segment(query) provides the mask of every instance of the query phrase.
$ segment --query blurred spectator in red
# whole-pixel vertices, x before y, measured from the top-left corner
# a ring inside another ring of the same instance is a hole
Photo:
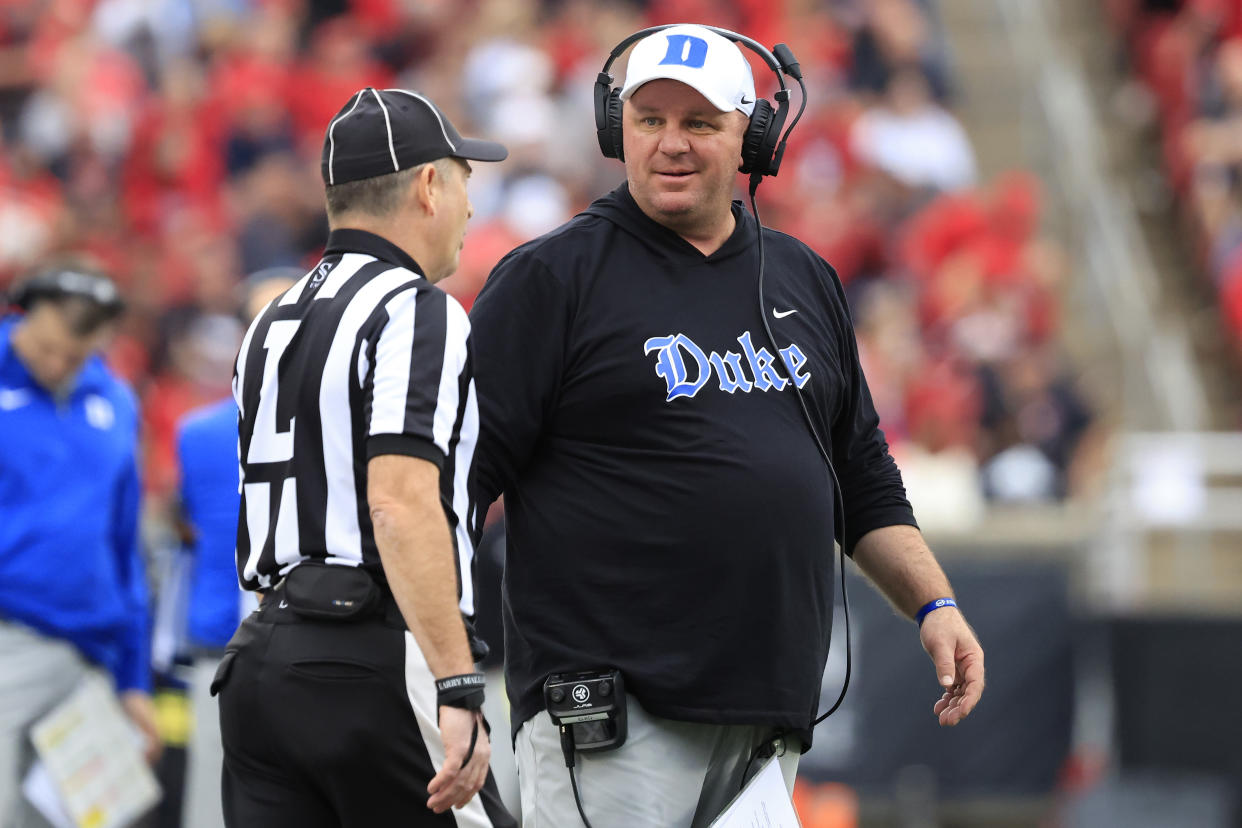
[[[206,104],[205,79],[201,67],[188,61],[176,61],[167,66],[161,75],[159,93],[149,99],[138,120],[123,179],[125,205],[129,220],[134,230],[145,235],[159,234],[169,213],[187,206],[220,218],[223,207],[221,196],[225,170],[220,150],[222,138],[220,123]]]
[[[125,53],[104,45],[88,28],[62,40],[51,50],[39,88],[26,100],[20,118],[22,142],[63,178],[68,177],[67,161],[76,147],[82,144],[108,161],[118,160],[128,149],[132,117],[145,90],[145,83],[136,63]]]
[[[854,303],[860,362],[870,385],[873,401],[889,442],[895,444],[910,440],[911,432],[908,421],[907,396],[923,361],[924,346],[920,336],[915,292],[910,287],[887,281],[875,281],[862,290]]]
[[[324,129],[337,112],[337,102],[351,97],[358,89],[366,87],[387,88],[393,85],[392,75],[385,66],[372,57],[358,21],[349,16],[340,16],[322,22],[312,34],[310,52],[297,63],[286,91],[294,126],[299,135],[321,138]]]
[[[229,174],[246,169],[265,148],[282,149],[293,145],[293,129],[286,93],[295,83],[293,64],[296,57],[297,19],[289,9],[278,3],[268,3],[261,6],[245,26],[223,39],[214,53],[209,72],[207,115],[221,131],[221,139],[229,146],[225,159]]]
[[[176,483],[175,430],[177,421],[189,410],[216,400],[228,392],[233,358],[240,344],[241,327],[236,319],[235,294],[240,272],[237,249],[227,235],[187,214],[181,228],[182,247],[177,251],[185,257],[179,266],[185,268],[186,292],[159,320],[160,339],[152,365],[153,375],[143,396],[143,412],[146,434],[144,481],[149,495],[158,498],[168,495]],[[178,266],[170,258],[168,266]]]
[[[898,456],[909,497],[919,506],[921,526],[947,531],[968,531],[981,519],[985,504],[979,481],[979,463],[976,451],[980,397],[978,385],[969,365],[945,358],[935,359],[925,357],[911,383],[905,405],[911,439],[900,447]]]
[[[495,264],[524,239],[513,232],[504,221],[495,220],[480,224],[472,222],[467,234],[467,242],[463,247],[457,272],[437,283],[440,288],[458,300],[465,310],[469,311],[478,292],[482,287]]]
[[[1229,330],[1236,353],[1242,365],[1242,313],[1239,309],[1239,252],[1242,248],[1242,209],[1239,205],[1239,186],[1242,181],[1242,5],[1232,0],[1186,0],[1177,11],[1163,11],[1140,4],[1115,1],[1110,6],[1113,18],[1125,37],[1137,80],[1154,101],[1166,175],[1194,234],[1200,260],[1220,298],[1223,322]]]
[[[169,495],[176,483],[175,432],[177,422],[189,411],[222,398],[230,392],[228,378],[244,331],[236,316],[212,313],[196,316],[185,328],[174,331],[168,346],[167,359],[163,370],[152,382],[145,397],[144,414],[147,429],[144,456],[146,471],[144,478],[149,495],[159,498]]]
[[[7,284],[15,275],[36,263],[57,242],[58,228],[65,220],[63,192],[60,183],[38,163],[31,152],[22,145],[11,145],[0,135],[0,245],[0,284]]]

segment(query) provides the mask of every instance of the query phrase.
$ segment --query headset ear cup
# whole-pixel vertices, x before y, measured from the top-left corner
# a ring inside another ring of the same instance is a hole
[[[749,123],[742,147],[740,172],[767,174],[770,168],[775,141],[771,139],[771,129],[774,118],[773,106],[765,99],[757,99]]]
[[[611,87],[612,76],[602,71],[594,89],[594,104],[597,139],[601,152],[605,158],[617,158],[611,116],[614,96],[618,93]]]
[[[624,161],[623,130],[622,131],[623,118],[622,114],[624,102],[620,98],[620,89],[614,89],[610,92],[607,102],[606,115],[607,129],[613,153],[605,155]]]
[[[596,109],[597,138],[603,157],[624,160],[624,154],[622,132],[622,115],[623,103],[620,99],[620,89],[609,89],[604,83],[597,83]]]

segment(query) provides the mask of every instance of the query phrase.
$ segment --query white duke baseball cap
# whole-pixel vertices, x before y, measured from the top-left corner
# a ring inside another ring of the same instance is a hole
[[[635,45],[629,58],[625,81],[619,98],[627,101],[637,88],[651,80],[666,78],[682,82],[697,90],[715,107],[724,112],[739,110],[748,116],[753,113],[755,102],[755,88],[750,66],[738,47],[730,40],[704,27],[691,24],[682,24],[663,29],[648,36]]]

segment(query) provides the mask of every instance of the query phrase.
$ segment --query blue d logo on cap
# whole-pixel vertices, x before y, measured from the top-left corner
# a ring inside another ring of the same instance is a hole
[[[668,51],[658,65],[683,65],[693,68],[702,68],[705,63],[709,44],[701,38],[683,34],[672,34],[667,37],[668,45]]]

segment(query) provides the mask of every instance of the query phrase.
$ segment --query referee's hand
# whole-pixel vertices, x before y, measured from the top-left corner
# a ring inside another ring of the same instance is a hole
[[[490,743],[479,712],[442,705],[439,709],[439,725],[445,756],[444,764],[428,786],[429,797],[428,807],[436,813],[443,813],[451,807],[462,808],[482,788],[488,774],[491,751]],[[472,740],[475,740],[473,753],[469,753]]]

